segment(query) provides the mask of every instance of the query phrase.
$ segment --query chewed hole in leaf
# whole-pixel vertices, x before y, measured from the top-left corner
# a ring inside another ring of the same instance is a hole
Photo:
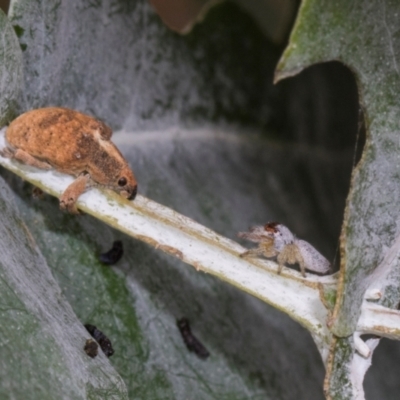
[[[271,125],[277,133],[276,139],[290,142],[298,146],[298,151],[302,152],[302,146],[306,145],[313,149],[315,156],[320,155],[324,158],[324,152],[333,152],[342,162],[335,181],[323,179],[324,171],[311,171],[303,181],[310,194],[310,199],[320,211],[317,223],[322,231],[329,237],[329,247],[326,243],[311,242],[332,262],[332,272],[338,271],[340,265],[339,246],[339,239],[345,206],[345,200],[349,191],[351,174],[353,169],[359,161],[364,147],[365,139],[365,129],[364,116],[360,107],[356,82],[353,74],[349,68],[338,62],[330,62],[314,65],[306,69],[296,76],[280,81],[277,85],[280,90],[273,120]],[[324,187],[325,193],[323,197],[311,195],[315,190],[315,184]],[[301,238],[309,241],[307,235],[299,229],[291,228]],[[334,184],[340,182],[340,187]]]

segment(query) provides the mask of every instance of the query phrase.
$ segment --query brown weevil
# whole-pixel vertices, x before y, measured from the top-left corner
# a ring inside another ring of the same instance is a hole
[[[60,208],[77,214],[76,202],[79,196],[84,192],[87,187],[96,186],[108,188],[118,192],[123,198],[134,199],[137,192],[137,181],[127,162],[111,140],[112,130],[102,122],[85,114],[67,108],[49,107],[29,111],[21,115],[10,124],[6,131],[6,139],[9,145],[0,152],[3,157],[13,158],[26,164],[43,169],[49,169],[54,168],[59,171],[77,177],[75,181],[69,185],[60,198]]]

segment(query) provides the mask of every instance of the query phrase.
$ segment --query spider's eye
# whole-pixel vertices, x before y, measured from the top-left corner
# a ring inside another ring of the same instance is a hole
[[[120,178],[118,181],[118,185],[121,187],[125,186],[127,183],[127,179],[124,177]]]

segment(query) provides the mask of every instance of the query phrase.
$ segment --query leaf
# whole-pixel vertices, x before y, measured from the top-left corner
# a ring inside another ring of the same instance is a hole
[[[371,2],[366,8],[363,2],[348,3],[310,2],[305,1],[303,5],[292,40],[281,61],[279,76],[290,75],[312,63],[336,59],[344,62],[355,71],[360,85],[361,101],[365,108],[370,138],[366,144],[361,162],[354,174],[352,190],[349,196],[343,238],[344,260],[342,266],[344,277],[336,312],[335,332],[339,335],[348,335],[354,329],[359,313],[361,301],[367,285],[367,277],[377,266],[382,256],[382,245],[390,247],[394,237],[396,221],[391,218],[382,218],[382,212],[377,211],[383,209],[386,215],[396,215],[396,193],[393,189],[393,183],[396,179],[396,173],[391,169],[396,157],[396,120],[382,116],[396,111],[396,105],[393,100],[398,82],[393,48],[396,38],[393,37],[396,7],[385,2]],[[374,52],[367,55],[357,44],[357,39],[368,43],[374,48]],[[362,28],[354,38],[354,18],[365,18]],[[333,38],[348,37],[346,41],[335,40],[335,46],[329,45]],[[315,44],[312,48],[306,46],[312,36]],[[376,179],[384,175],[387,179]],[[364,248],[368,241],[368,249]]]
[[[270,117],[270,107],[264,105],[272,84],[265,74],[271,76],[276,56],[254,25],[231,5],[211,13],[207,24],[200,26],[187,38],[178,37],[165,29],[146,2],[78,2],[71,6],[57,1],[13,1],[10,10],[10,21],[23,29],[19,39],[24,45],[24,109],[56,104],[76,108],[100,117],[115,128],[123,127],[128,134],[116,134],[115,139],[130,161],[138,177],[141,192],[232,238],[249,225],[275,216],[292,221],[302,235],[315,237],[318,228],[305,222],[314,207],[298,201],[305,189],[295,182],[315,167],[306,149],[300,156],[243,129],[244,125],[264,126]],[[223,399],[321,397],[323,366],[319,355],[308,333],[287,317],[260,301],[214,278],[191,269],[175,259],[123,235],[88,216],[77,218],[61,214],[56,200],[47,198],[43,203],[32,201],[30,186],[2,172],[17,195],[19,208],[61,288],[81,322],[94,324],[112,340],[115,352],[110,361],[124,380],[130,398],[156,399],[213,398]],[[174,321],[183,316],[190,318],[193,332],[212,353],[205,363],[186,350]],[[99,253],[108,250],[114,239],[123,239],[125,256],[113,269],[100,265],[97,259]],[[314,162],[327,164],[326,175],[337,174],[334,158],[327,155]],[[203,130],[175,128],[184,125],[204,126]],[[295,222],[293,209],[305,211],[295,213],[302,217]],[[288,152],[294,160],[294,167],[288,164]],[[319,246],[324,246],[324,237],[319,236]],[[55,181],[58,185],[63,179],[55,174]],[[232,130],[244,132],[234,136]],[[320,187],[318,180],[310,185]],[[286,187],[294,187],[292,195]],[[265,176],[265,167],[272,168]]]
[[[1,389],[0,396],[6,398],[26,398],[28,393],[30,397],[39,399],[50,398],[104,398],[105,393],[111,399],[127,399],[127,394],[125,384],[105,357],[100,355],[93,361],[82,351],[88,335],[78,320],[53,277],[35,241],[15,206],[16,198],[2,178],[0,178],[0,237],[1,259],[0,263],[1,321],[1,344],[2,354],[0,372]],[[0,103],[0,123],[4,124],[15,116],[18,98],[22,84],[22,59],[21,50],[13,29],[4,14],[0,10],[0,29],[2,39],[0,49],[1,98]]]
[[[252,1],[246,0],[236,0],[237,3],[252,16],[259,25],[263,32],[271,41],[277,45],[282,45],[286,38],[293,19],[296,6],[296,2],[289,0],[256,0]],[[149,0],[165,24],[171,29],[182,34],[188,34],[196,23],[201,23],[210,9],[221,2],[221,0],[171,0],[167,1],[159,0]]]
[[[184,124],[197,126],[222,121],[246,122],[255,126],[264,126],[270,115],[270,107],[265,107],[265,99],[271,97],[272,80],[264,80],[265,74],[271,75],[276,62],[276,50],[271,47],[249,18],[244,18],[235,6],[218,7],[210,12],[207,25],[199,25],[193,34],[187,37],[182,37],[167,30],[146,0],[133,2],[125,0],[98,1],[80,0],[72,7],[58,0],[13,0],[10,6],[9,16],[12,24],[20,26],[24,31],[19,40],[27,46],[24,54],[25,100],[23,104],[24,109],[39,108],[50,104],[78,109],[85,111],[105,121],[114,129],[121,128],[137,131],[141,129],[151,130]],[[237,56],[244,62],[237,63]],[[251,39],[243,41],[243,35]]]
[[[196,22],[201,22],[208,10],[210,8],[214,5],[215,1],[207,0],[178,0],[166,2],[155,0],[150,0],[150,4],[154,7],[160,17],[167,26],[171,29],[182,34],[185,34],[190,32]]]
[[[355,73],[368,130],[367,140],[361,160],[353,174],[351,191],[348,198],[341,241],[341,277],[333,319],[332,331],[339,336],[348,336],[354,332],[360,314],[363,297],[367,289],[380,289],[384,294],[381,302],[394,308],[400,300],[399,293],[398,260],[379,268],[387,249],[395,243],[398,229],[399,202],[397,165],[399,141],[398,135],[399,125],[398,118],[399,106],[396,100],[400,82],[398,49],[399,43],[397,16],[400,11],[397,3],[388,1],[351,2],[305,1],[302,4],[291,39],[278,67],[277,79],[295,74],[312,63],[336,60],[343,62]],[[332,379],[343,371],[343,360],[333,366]],[[333,398],[350,398],[348,394],[331,394]],[[338,340],[338,346],[348,346],[348,339]],[[342,380],[341,385],[346,386]]]
[[[0,273],[1,305],[0,310],[2,322],[1,327],[1,346],[3,355],[0,368],[1,397],[25,398],[28,392],[32,398],[74,398],[78,399],[93,398],[101,398],[106,393],[112,399],[127,399],[126,386],[104,355],[100,355],[95,359],[89,358],[83,351],[84,344],[89,335],[78,320],[53,277],[33,237],[20,217],[15,204],[15,197],[1,177],[0,219],[1,251]]]
[[[1,75],[0,88],[1,95],[0,104],[0,126],[3,126],[15,117],[17,110],[17,104],[22,86],[22,56],[19,44],[13,28],[7,19],[2,10],[0,10],[0,30],[1,34],[0,57],[0,77]]]
[[[199,398],[242,398],[248,393],[262,396],[290,398],[296,393],[321,397],[321,386],[309,376],[321,377],[321,363],[307,334],[283,315],[252,298],[177,261],[128,238],[87,216],[79,218],[64,215],[59,212],[57,202],[50,199],[37,203],[30,198],[30,187],[22,186],[18,191],[21,200],[18,204],[38,241],[65,293],[83,323],[92,323],[101,328],[117,343],[112,361],[126,382],[132,396],[136,398],[159,398],[154,388],[164,391],[163,398],[173,398],[176,391],[184,398],[194,391]],[[204,134],[197,137],[182,131],[170,135],[169,139],[163,134],[163,147],[153,138],[136,143],[134,164],[144,192],[155,188],[154,197],[159,197],[203,221],[207,225],[217,226],[234,234],[241,225],[242,213],[233,214],[225,213],[223,209],[231,209],[236,202],[246,208],[250,197],[252,206],[251,218],[260,219],[265,212],[265,200],[258,195],[257,175],[253,177],[243,160],[251,156],[253,161],[250,165],[262,162],[265,152],[270,152],[270,161],[279,171],[291,153],[283,149],[268,150],[267,143],[262,148],[259,140],[250,145],[242,138],[232,142],[230,135],[220,133],[215,144]],[[192,321],[192,329],[202,340],[212,355],[206,362],[197,359],[185,349],[176,326],[176,318],[187,317]],[[125,255],[115,270],[120,278],[108,267],[101,266],[97,260],[98,254],[108,249],[116,239],[124,241]],[[271,277],[265,276],[265,288],[271,278],[275,283],[275,290],[282,286],[282,293],[296,283],[279,279],[273,270]],[[116,140],[129,158],[130,135],[116,134]],[[146,213],[157,205],[146,206],[149,200],[139,198],[134,204],[140,213]],[[288,364],[281,359],[281,346],[293,349]],[[277,377],[274,385],[266,384],[270,376],[275,376],[277,366],[288,369]],[[90,208],[90,197],[99,200],[100,194],[88,193],[81,199]],[[188,189],[195,198],[189,204],[181,203]],[[238,181],[238,175],[224,172],[225,168],[240,171],[246,179]],[[208,159],[209,170],[196,168],[200,160]],[[144,224],[135,215],[133,209],[130,217],[137,223],[139,233]],[[183,215],[180,219],[182,233],[190,232]],[[242,277],[243,285],[249,285],[253,272],[248,268],[248,277]],[[316,297],[310,297],[310,314],[316,311]],[[287,300],[296,314],[296,304],[287,292]],[[165,237],[160,244],[160,248],[168,251],[173,247],[162,244],[169,240]],[[164,156],[156,156],[158,163],[151,161],[158,147]],[[194,178],[206,184],[197,189],[192,183]],[[168,197],[171,187],[180,189],[175,195]],[[221,175],[209,173],[219,166]],[[109,197],[113,209],[118,207],[116,201]],[[289,377],[293,383],[289,389],[285,383]],[[308,290],[297,283],[297,291]],[[272,300],[277,306],[280,294],[277,290],[277,298]],[[219,239],[221,248],[228,245]],[[161,233],[167,231],[158,223]],[[19,187],[17,179],[12,187]],[[168,215],[160,215],[162,222]],[[161,171],[170,171],[164,177]],[[179,153],[187,157],[175,157]],[[290,338],[296,334],[296,342]],[[218,185],[219,191],[211,190]],[[219,269],[223,278],[222,264]],[[199,192],[208,195],[202,198]],[[199,246],[193,240],[193,247]]]
[[[69,106],[99,117],[116,129],[115,140],[130,162],[138,178],[140,192],[236,241],[235,232],[272,219],[284,222],[301,237],[307,239],[332,260],[334,256],[336,234],[347,184],[347,166],[351,164],[352,154],[284,144],[271,141],[272,132],[265,130],[273,118],[275,95],[270,82],[277,54],[250,21],[232,5],[216,7],[205,22],[184,38],[167,31],[145,1],[79,1],[72,5],[59,1],[36,1],[16,0],[11,3],[10,20],[18,28],[20,42],[24,47],[24,98],[20,106],[25,109],[51,105]],[[81,322],[95,324],[112,339],[116,352],[110,360],[124,381],[131,398],[311,398],[320,398],[323,369],[320,357],[307,332],[284,315],[260,301],[212,277],[191,269],[178,260],[125,236],[86,215],[80,219],[61,214],[54,198],[36,204],[30,197],[30,186],[22,184],[19,179],[3,173],[17,197],[18,206],[61,288]],[[325,322],[327,314],[315,286],[302,304],[299,300],[287,313],[300,320],[299,308],[310,312],[301,323],[311,329],[324,359],[329,338]],[[275,301],[269,292],[263,298],[282,310],[284,301],[295,298],[286,286],[294,283],[304,294],[308,287],[299,284],[295,272],[286,271],[280,281],[271,271],[262,271],[260,267],[273,264],[254,261],[248,271],[266,278],[264,290],[273,282],[279,282],[274,289],[281,288]],[[211,356],[205,363],[186,351],[174,321],[183,316],[191,319],[193,332],[209,349]],[[126,249],[124,258],[113,268],[102,266],[96,261],[99,253],[108,249],[114,239],[122,239]],[[223,241],[224,252],[242,247],[216,234],[212,237]],[[52,172],[48,175],[61,191],[67,178]],[[323,287],[325,303],[332,303],[336,291]],[[105,198],[94,190],[83,197],[101,201]],[[234,282],[248,288],[245,274]],[[319,324],[307,325],[317,313]],[[144,210],[145,199],[139,198],[137,204]],[[108,203],[121,206],[112,195]],[[310,278],[311,282],[323,282],[325,278]],[[148,242],[157,232],[140,239]],[[256,284],[263,286],[261,277]]]

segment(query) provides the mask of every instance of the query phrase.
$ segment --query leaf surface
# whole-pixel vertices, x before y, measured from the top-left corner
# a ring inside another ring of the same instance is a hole
[[[11,5],[10,21],[20,32],[19,39],[24,48],[24,97],[19,106],[24,109],[55,105],[79,109],[102,119],[116,129],[115,141],[126,156],[138,178],[140,192],[233,239],[238,231],[272,220],[282,220],[300,237],[310,241],[328,257],[333,258],[352,154],[345,151],[329,151],[306,146],[285,145],[266,138],[271,132],[259,132],[270,122],[273,110],[274,91],[271,86],[276,50],[271,48],[252,22],[234,7],[227,5],[212,10],[206,22],[184,38],[170,32],[164,27],[146,1],[83,1],[75,2],[14,0]],[[128,238],[87,216],[78,218],[60,213],[56,199],[47,198],[42,202],[32,200],[30,186],[4,173],[17,198],[18,208],[61,289],[80,321],[98,326],[113,342],[116,354],[109,360],[125,383],[131,399],[170,399],[322,398],[323,366],[311,338],[304,329],[276,310],[224,283],[191,269],[175,259]],[[176,318],[189,317],[193,331],[212,353],[207,361],[199,360],[185,348],[176,326]],[[124,241],[125,254],[121,262],[112,268],[100,265],[97,255],[107,250],[115,239]],[[54,389],[52,396],[69,398]]]
[[[398,219],[399,211],[399,131],[400,125],[397,117],[399,110],[398,94],[400,87],[399,53],[400,39],[398,27],[399,4],[392,1],[336,1],[304,0],[302,4],[289,44],[278,66],[277,79],[293,75],[312,64],[334,60],[342,61],[354,72],[357,82],[367,130],[367,138],[362,157],[353,174],[351,190],[348,197],[341,239],[341,278],[331,327],[335,334],[342,337],[351,335],[355,329],[366,289],[379,289],[384,293],[380,303],[395,308],[399,301],[398,257],[390,264],[378,268],[389,248],[394,244],[399,232]],[[331,378],[332,382],[336,381],[336,389],[332,388],[332,398],[352,398],[349,394],[340,393],[340,387],[348,387],[348,377],[343,372],[343,359],[338,357],[339,362],[334,362]],[[342,339],[337,342],[337,351],[353,346],[350,339]]]

